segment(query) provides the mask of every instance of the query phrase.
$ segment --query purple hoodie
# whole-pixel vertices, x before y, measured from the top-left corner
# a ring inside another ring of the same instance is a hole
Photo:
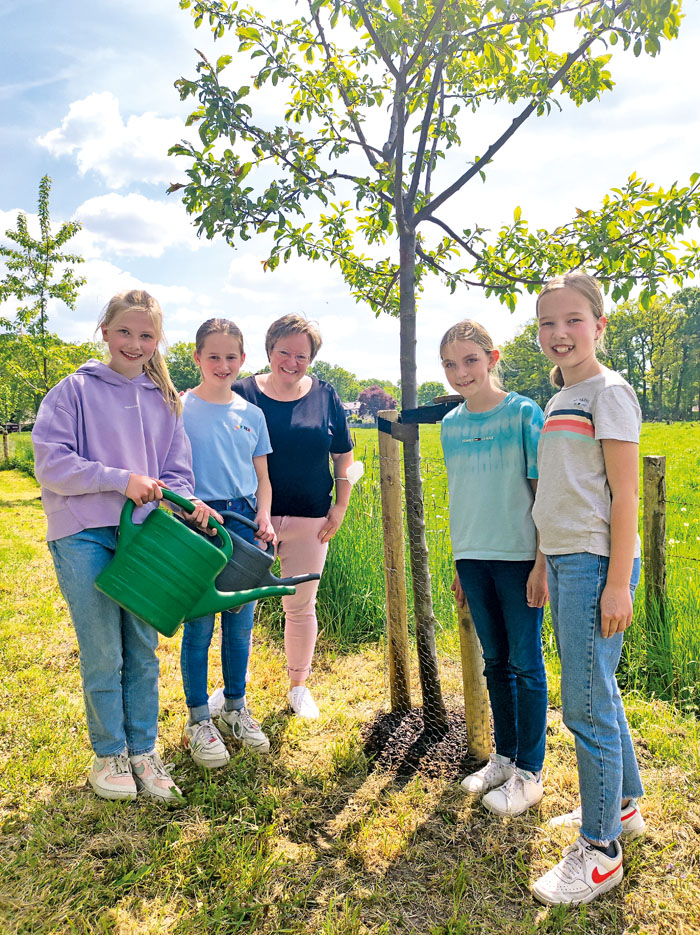
[[[62,538],[87,528],[118,525],[130,473],[159,478],[172,490],[186,497],[193,496],[194,481],[190,446],[181,420],[172,413],[161,392],[145,373],[130,380],[93,358],[52,388],[41,404],[32,436],[35,460],[35,475],[42,487],[42,499],[48,522],[47,541]],[[149,504],[134,511],[134,522],[141,523],[156,504]]]

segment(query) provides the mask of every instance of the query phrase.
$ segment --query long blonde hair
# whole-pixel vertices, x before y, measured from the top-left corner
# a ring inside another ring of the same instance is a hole
[[[163,318],[161,308],[157,300],[144,290],[132,289],[113,296],[105,307],[98,323],[98,329],[110,326],[119,315],[132,310],[147,312],[155,329],[158,343],[165,344],[162,327]],[[144,366],[144,372],[161,391],[166,402],[175,415],[179,416],[183,410],[179,394],[172,382],[166,363],[159,347],[157,347],[152,356]]]
[[[459,340],[470,341],[486,352],[487,357],[497,350],[489,333],[480,323],[469,319],[465,319],[450,327],[443,336],[440,343],[440,357],[443,358],[443,352],[447,346]],[[500,377],[500,365],[498,361],[489,371],[490,378],[493,386],[499,389],[503,389]]]
[[[603,296],[598,282],[594,277],[582,272],[571,272],[555,277],[546,283],[539,294],[536,303],[536,314],[539,320],[539,304],[542,297],[548,293],[565,287],[575,290],[587,300],[595,318],[599,319],[604,316],[604,307]],[[560,365],[555,365],[550,372],[550,381],[556,388],[561,388],[565,385]],[[596,343],[597,348],[604,350],[604,340],[602,331]]]

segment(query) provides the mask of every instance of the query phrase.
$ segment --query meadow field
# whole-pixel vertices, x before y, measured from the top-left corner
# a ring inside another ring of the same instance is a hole
[[[312,684],[323,715],[318,722],[301,723],[286,711],[283,649],[278,617],[270,601],[256,624],[249,697],[273,744],[268,758],[233,749],[230,767],[208,774],[197,769],[181,746],[184,706],[179,671],[179,638],[161,641],[160,745],[187,799],[186,806],[169,812],[149,802],[119,803],[97,800],[84,785],[91,758],[84,720],[76,642],[43,539],[44,521],[35,480],[16,470],[0,472],[0,694],[0,931],[9,935],[231,935],[477,935],[690,935],[700,931],[700,731],[696,717],[698,641],[698,425],[645,426],[642,449],[668,456],[670,614],[668,632],[655,634],[644,619],[643,600],[639,600],[623,666],[627,709],[647,792],[644,803],[648,834],[625,848],[625,882],[606,897],[580,909],[543,909],[530,898],[527,884],[553,863],[569,836],[546,826],[548,818],[574,806],[577,794],[573,740],[560,722],[557,661],[547,645],[550,704],[544,802],[526,816],[503,823],[463,796],[453,778],[395,774],[376,767],[366,745],[367,725],[388,708],[375,430],[357,432],[357,455],[367,463],[367,476],[353,492],[353,507],[333,548],[321,595],[321,638]],[[444,479],[436,429],[423,430],[427,513],[442,681],[449,708],[459,712],[461,685],[449,582],[451,578]],[[32,466],[26,440],[19,439],[15,455],[26,470]],[[212,653],[212,688],[220,682],[220,667]]]

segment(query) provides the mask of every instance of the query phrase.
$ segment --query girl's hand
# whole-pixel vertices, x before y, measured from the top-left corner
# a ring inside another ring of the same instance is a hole
[[[456,572],[451,587],[455,600],[459,608],[464,608],[466,604],[465,596],[457,573]]]
[[[320,531],[318,535],[319,540],[323,543],[329,542],[339,529],[343,521],[346,510],[346,507],[336,503],[331,508],[326,518],[326,522]]]
[[[601,630],[603,638],[607,638],[622,632],[632,624],[633,604],[629,586],[619,586],[607,584],[602,593],[600,604],[601,612]]]
[[[212,516],[223,525],[224,521],[220,514],[197,498],[190,500],[195,508],[193,512],[188,514],[182,513],[187,522],[197,526],[204,532],[212,536],[217,534],[216,530],[208,526],[209,517]]]
[[[528,577],[526,588],[526,597],[528,606],[535,608],[543,608],[548,599],[548,589],[545,562],[536,561]]]
[[[268,512],[260,512],[255,516],[255,521],[259,528],[254,537],[262,541],[260,542],[266,544],[270,542],[276,545],[276,536]],[[262,544],[260,548],[265,548]]]
[[[132,500],[137,507],[142,506],[149,502],[162,499],[161,484],[158,480],[144,475],[132,474],[130,475],[125,494],[127,498]]]

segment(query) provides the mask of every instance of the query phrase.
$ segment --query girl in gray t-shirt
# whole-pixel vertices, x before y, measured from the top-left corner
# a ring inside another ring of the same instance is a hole
[[[640,572],[638,535],[638,444],[641,419],[636,395],[620,375],[602,366],[595,355],[606,325],[601,292],[595,280],[580,272],[555,278],[544,287],[536,303],[542,352],[555,364],[551,381],[561,389],[548,404],[538,451],[539,480],[533,514],[546,560],[552,619],[560,659],[563,720],[575,736],[581,808],[553,820],[550,824],[581,827],[579,839],[564,851],[563,860],[533,884],[533,894],[544,904],[586,903],[620,883],[623,875],[620,836],[633,839],[645,828],[636,800],[644,793],[615,674],[621,653],[624,631],[632,622],[633,598]]]

